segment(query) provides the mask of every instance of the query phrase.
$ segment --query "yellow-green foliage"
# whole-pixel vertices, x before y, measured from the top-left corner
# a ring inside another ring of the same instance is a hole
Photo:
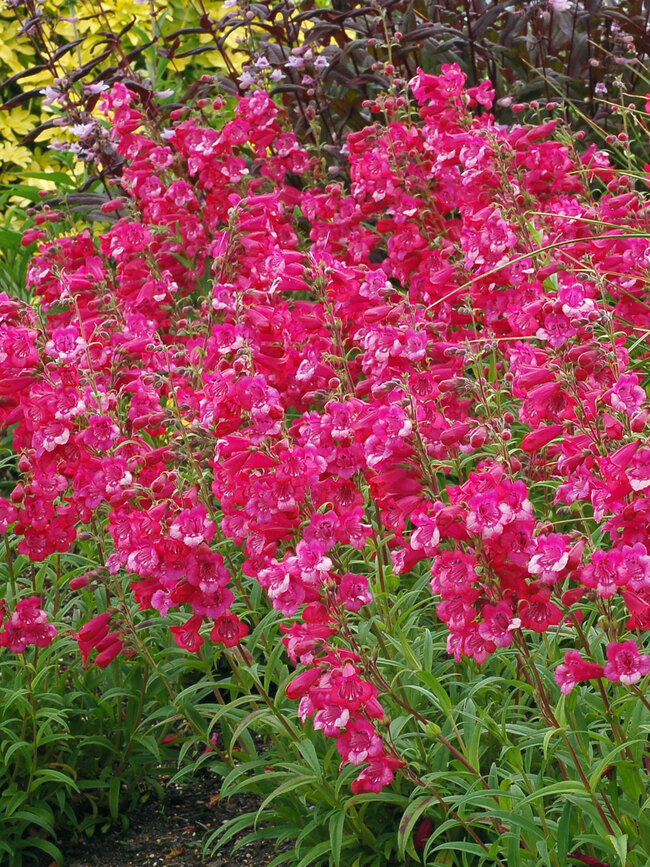
[[[82,43],[57,61],[57,70],[60,76],[80,66],[105,51],[104,33],[115,33],[135,22],[122,39],[125,52],[147,42],[154,36],[166,35],[182,28],[196,26],[202,13],[197,0],[151,0],[72,0],[63,3],[56,0],[46,0],[39,8],[43,10],[44,18],[40,34],[33,34],[41,43],[45,42],[52,51],[81,37],[86,37]],[[46,174],[54,169],[62,171],[61,161],[47,148],[52,139],[65,137],[65,132],[58,127],[42,130],[34,143],[23,144],[24,137],[37,127],[56,116],[57,112],[37,95],[25,104],[0,112],[0,186],[21,181],[44,188],[55,186],[46,178],[34,178],[33,174]],[[9,8],[5,0],[0,0],[0,80],[5,81],[16,74],[36,66],[40,62],[31,35],[22,32],[21,23],[27,13],[23,6],[16,10]],[[21,91],[26,92],[53,84],[53,74],[46,70],[22,78],[2,94],[5,100],[15,96]],[[190,63],[200,69],[219,67],[221,56],[215,51],[174,60],[170,71],[181,71]],[[210,34],[189,34],[183,37],[182,51],[212,41]],[[202,5],[211,18],[218,19],[222,16],[221,0],[204,0]],[[115,59],[105,61],[105,67]]]

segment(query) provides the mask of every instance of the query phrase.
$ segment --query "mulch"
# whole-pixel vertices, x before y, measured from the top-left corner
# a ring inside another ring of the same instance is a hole
[[[126,830],[111,830],[105,834],[97,833],[88,840],[67,839],[59,842],[64,855],[64,867],[200,867],[266,867],[277,854],[274,844],[266,841],[257,841],[233,852],[237,837],[213,855],[202,858],[202,839],[229,819],[256,808],[258,801],[251,795],[235,795],[227,802],[222,802],[219,795],[221,779],[213,774],[206,774],[186,785],[169,784],[163,802],[153,799],[140,806],[130,817],[130,827]],[[44,861],[40,867],[56,867],[56,862]]]

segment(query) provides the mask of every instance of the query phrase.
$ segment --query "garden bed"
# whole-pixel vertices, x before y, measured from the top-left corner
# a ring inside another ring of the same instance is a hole
[[[200,778],[183,786],[172,784],[168,787],[163,802],[152,796],[131,818],[131,825],[125,830],[113,829],[104,834],[99,833],[89,839],[68,839],[62,842],[64,864],[70,867],[158,867],[165,864],[174,867],[193,867],[200,865],[215,867],[261,867],[270,863],[275,855],[274,845],[266,841],[257,841],[233,852],[236,842],[231,842],[224,850],[203,858],[201,841],[205,835],[223,823],[256,808],[256,799],[249,795],[237,795],[227,802],[222,802],[219,793],[222,779],[212,774],[206,774]],[[55,863],[45,859],[39,867],[55,867]]]

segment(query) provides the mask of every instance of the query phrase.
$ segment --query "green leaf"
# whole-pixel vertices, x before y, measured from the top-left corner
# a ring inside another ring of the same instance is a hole
[[[319,782],[322,781],[322,767],[313,744],[310,740],[300,740],[295,744],[313,772]]]
[[[294,857],[294,851],[282,853],[277,856],[269,863],[268,867],[280,867],[280,865],[286,864]]]
[[[50,836],[56,837],[53,825],[51,812],[44,807],[40,813],[34,811],[38,808],[34,807],[33,809],[28,809],[16,811],[12,816],[13,820],[25,820],[30,823],[35,824],[47,831]],[[48,816],[43,816],[44,812]]]
[[[0,228],[0,246],[4,249],[18,249],[21,245],[22,233],[4,228]]]
[[[477,844],[469,843],[461,841],[452,842],[441,844],[434,851],[445,850],[455,850],[475,855],[481,857],[481,863],[485,861],[486,854],[482,847]]]
[[[232,745],[234,745],[242,734],[255,722],[260,719],[269,718],[270,714],[267,708],[263,707],[247,715],[233,731],[230,740]]]
[[[278,797],[301,788],[307,788],[314,785],[315,781],[313,776],[309,775],[297,776],[292,775],[289,780],[276,788],[263,800],[256,814],[256,823],[266,807]]]
[[[571,825],[574,809],[573,805],[568,801],[564,806],[558,825],[557,832],[557,843],[556,847],[559,867],[567,867],[567,858],[570,844],[571,834]]]
[[[551,740],[554,736],[559,735],[566,730],[555,727],[550,727],[546,732],[544,736],[543,743],[543,754],[545,761],[548,757],[549,745]]]
[[[626,748],[639,743],[645,743],[648,738],[637,738],[618,745],[604,756],[598,763],[589,777],[589,787],[594,793],[598,785],[606,768],[611,765],[619,753]]]
[[[331,851],[331,842],[326,840],[310,848],[310,851],[300,861],[295,867],[307,867],[328,856]]]
[[[537,799],[549,797],[549,796],[574,794],[575,795],[584,795],[586,790],[583,784],[577,781],[567,780],[566,781],[555,783],[539,789],[526,797],[520,802],[520,806],[531,803]]]
[[[119,812],[119,802],[121,782],[121,777],[115,777],[110,781],[109,792],[109,808],[111,817],[115,820],[118,818]]]
[[[607,838],[614,848],[620,860],[621,867],[626,867],[627,863],[627,844],[628,836],[625,834],[619,836],[607,835]]]
[[[28,199],[34,202],[38,202],[41,199],[39,190],[35,187],[24,184],[13,184],[10,189],[11,195]]]
[[[220,849],[233,837],[239,834],[248,827],[251,827],[256,819],[256,814],[252,812],[247,812],[228,821],[209,836],[206,843],[207,847],[214,846],[216,851]]]
[[[398,851],[399,857],[403,859],[406,853],[406,849],[411,837],[414,826],[422,814],[436,799],[432,796],[420,796],[410,803],[403,815],[398,830]]]
[[[51,768],[44,768],[36,771],[34,777],[34,782],[32,787],[32,791],[47,782],[57,782],[61,784],[73,788],[76,792],[80,792],[79,788],[73,779],[69,775]]]
[[[153,756],[157,763],[162,763],[162,758],[158,742],[153,735],[135,735],[133,741],[144,748]]]
[[[508,838],[507,859],[508,867],[520,867],[521,863],[521,859],[520,830],[511,832]]]
[[[332,851],[335,867],[340,867],[341,861],[341,852],[343,833],[346,817],[345,811],[339,811],[332,814],[329,821],[329,829]]]
[[[55,844],[50,841],[39,838],[33,835],[29,840],[29,847],[39,849],[54,859],[59,867],[63,867],[64,863],[63,855],[59,848]]]

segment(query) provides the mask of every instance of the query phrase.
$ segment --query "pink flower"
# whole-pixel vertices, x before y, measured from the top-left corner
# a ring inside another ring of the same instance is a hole
[[[505,601],[501,601],[496,606],[489,604],[484,605],[482,610],[483,622],[479,624],[478,630],[480,635],[487,641],[491,641],[496,647],[508,647],[513,641],[513,631],[521,627],[521,619],[513,617],[511,608]]]
[[[352,784],[351,788],[354,794],[359,794],[365,792],[372,792],[379,793],[383,788],[391,783],[394,778],[395,770],[404,765],[404,762],[393,757],[384,755],[371,759],[370,764],[366,767]]]
[[[530,559],[528,566],[529,573],[539,576],[542,581],[547,584],[554,584],[558,579],[559,573],[563,571],[567,564],[569,557],[569,553],[566,536],[556,533],[551,533],[545,536],[538,536],[535,540],[536,553]]]
[[[560,688],[563,695],[567,695],[572,691],[576,684],[582,682],[592,679],[597,679],[603,677],[604,673],[603,667],[595,663],[590,662],[583,659],[579,651],[574,650],[565,652],[565,662],[557,667],[555,671],[555,679]]]
[[[89,447],[100,451],[108,451],[113,448],[121,430],[109,416],[95,416],[90,418],[89,422],[90,426],[84,433],[84,440]]]
[[[336,629],[325,623],[299,623],[293,622],[290,627],[282,623],[280,628],[285,634],[283,641],[291,660],[295,663],[299,661],[306,665],[311,665],[314,661],[314,654],[324,645],[327,638],[336,633]]]
[[[643,491],[650,486],[650,449],[646,448],[640,448],[634,455],[625,470],[630,486],[635,491]]]
[[[51,420],[40,427],[34,432],[33,441],[36,451],[37,456],[41,456],[45,452],[53,452],[57,447],[65,445],[70,440],[71,431],[69,427],[61,421]]]
[[[471,590],[473,584],[478,578],[476,571],[476,558],[472,555],[459,550],[444,550],[436,557],[431,568],[432,579],[429,583],[433,594],[440,594],[446,597],[464,595]]]
[[[541,634],[547,630],[551,625],[558,625],[562,619],[562,611],[553,603],[549,601],[550,591],[549,587],[543,587],[528,599],[524,599],[520,602],[519,611],[522,627]]]
[[[347,610],[356,612],[360,611],[363,606],[369,604],[373,601],[373,596],[369,589],[367,576],[348,572],[342,578],[337,591],[337,597]]]
[[[333,676],[330,694],[331,700],[351,710],[358,710],[370,699],[376,697],[377,691],[376,687],[360,678],[355,668],[351,663],[347,662],[340,673]]]
[[[355,765],[359,765],[363,762],[376,758],[382,753],[383,747],[381,739],[377,734],[373,725],[366,720],[358,719],[348,723],[344,732],[337,737],[337,747],[343,758],[343,763],[348,762]]]
[[[522,449],[526,452],[533,452],[542,448],[559,436],[562,432],[563,426],[560,424],[541,426],[539,429],[529,432],[523,437],[522,444]]]
[[[494,652],[496,647],[495,643],[489,637],[487,638],[480,632],[478,628],[474,627],[465,635],[463,642],[463,652],[465,656],[473,658],[478,665],[482,665],[486,660],[488,655]]]
[[[479,590],[474,590],[470,593],[465,593],[463,597],[457,596],[445,599],[436,606],[436,613],[448,626],[453,631],[463,631],[467,626],[476,616],[476,611],[472,604],[478,598]]]
[[[495,91],[490,81],[485,79],[480,85],[467,89],[468,96],[469,96],[479,104],[483,106],[488,110],[492,108],[495,95]]]
[[[469,532],[479,535],[484,539],[492,539],[502,533],[505,525],[513,518],[513,510],[507,501],[503,500],[498,489],[494,489],[488,492],[477,494],[471,498],[466,524]]]
[[[347,726],[350,719],[350,714],[349,710],[338,705],[330,704],[315,713],[313,724],[315,730],[322,730],[327,737],[336,737],[340,734],[343,727]]]
[[[638,542],[633,545],[624,545],[618,550],[620,558],[617,564],[617,576],[621,586],[626,586],[630,589],[636,591],[650,589],[650,558],[645,544]]]
[[[13,504],[4,498],[0,498],[0,533],[5,533],[7,530],[9,525],[14,524],[18,517],[17,510]]]
[[[638,375],[633,373],[621,374],[608,396],[610,404],[614,410],[624,412],[631,417],[645,402],[647,397],[645,390],[640,386],[640,379]]]
[[[340,523],[338,516],[335,511],[329,511],[324,513],[315,513],[311,516],[310,523],[305,529],[303,537],[305,542],[317,542],[320,546],[322,552],[326,553],[335,547]]]
[[[230,613],[223,615],[219,618],[215,620],[214,625],[210,633],[210,639],[215,642],[222,643],[227,647],[233,647],[237,645],[243,637],[247,635],[249,631],[248,626],[239,619],[235,614]]]
[[[201,504],[181,511],[171,524],[169,530],[169,538],[181,540],[188,548],[195,548],[203,543],[211,540],[215,531],[215,524],[208,518],[206,507]]]
[[[98,653],[94,662],[100,668],[105,668],[124,650],[124,643],[118,632],[108,634],[105,639],[97,645]]]
[[[650,656],[639,653],[639,650],[635,641],[631,639],[621,643],[612,642],[608,644],[607,651],[608,661],[604,668],[604,674],[607,679],[613,682],[619,682],[625,685],[633,685],[650,672]]]
[[[291,680],[287,686],[286,691],[288,699],[295,700],[301,698],[306,695],[314,684],[321,679],[322,673],[318,668],[307,668]]]
[[[626,577],[625,573],[621,574],[620,567],[622,555],[618,549],[613,549],[609,551],[596,550],[592,557],[592,563],[584,567],[579,573],[580,579],[585,586],[592,588],[603,598],[607,598],[616,594],[619,587],[625,583]]]
[[[199,631],[204,618],[200,615],[193,615],[186,623],[180,626],[169,627],[178,646],[193,653],[197,653],[204,642],[204,640]]]
[[[637,629],[645,630],[650,628],[650,589],[645,588],[637,593],[627,590],[622,589],[621,594],[629,611],[632,615],[625,624],[627,629],[631,631]]]
[[[410,543],[412,548],[423,551],[427,556],[432,556],[436,553],[440,540],[440,533],[434,517],[426,514],[412,516],[412,521],[416,528],[411,537]]]
[[[536,337],[541,340],[548,341],[549,345],[555,348],[559,348],[576,335],[577,331],[571,324],[570,319],[562,312],[558,313],[551,313],[544,317],[543,326],[537,330]]]
[[[51,339],[46,343],[45,350],[51,357],[56,359],[61,362],[76,362],[84,352],[86,350],[87,344],[81,335],[77,326],[73,325],[56,328],[52,331]]]

